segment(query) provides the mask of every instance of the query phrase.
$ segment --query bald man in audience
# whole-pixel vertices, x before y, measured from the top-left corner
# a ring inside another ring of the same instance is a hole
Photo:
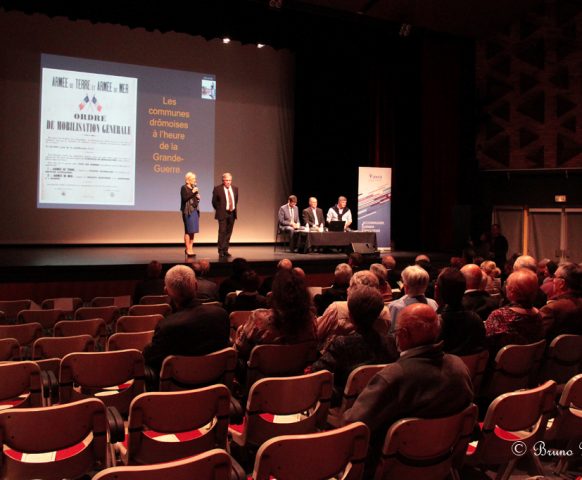
[[[485,291],[486,281],[487,280],[485,272],[476,264],[467,264],[461,268],[461,272],[465,278],[466,282],[466,289],[462,301],[462,305],[465,310],[473,311],[478,314],[484,322],[494,309],[498,308],[499,304],[498,300]]]
[[[345,412],[342,421],[343,425],[358,421],[364,422],[371,430],[370,446],[366,463],[366,472],[371,473],[377,461],[388,428],[399,419],[411,417],[430,418],[444,417],[460,412],[473,401],[473,391],[469,372],[462,360],[457,356],[444,353],[441,343],[436,343],[440,333],[440,322],[434,309],[427,304],[417,303],[405,307],[400,314],[398,327],[395,332],[397,346],[401,353],[397,361],[388,365],[374,376],[356,400],[352,407]]]
[[[424,295],[429,284],[429,274],[425,269],[417,265],[413,265],[404,269],[402,273],[403,290],[405,295],[389,304],[389,309],[391,322],[390,329],[393,332],[397,327],[398,317],[401,310],[407,306],[416,303],[428,304],[435,312],[438,308],[438,304],[434,299],[428,298]]]
[[[554,297],[540,310],[546,339],[549,343],[557,336],[561,334],[571,334],[582,335],[582,267],[574,263],[569,262],[560,265],[556,271],[552,281],[554,285]]]
[[[146,364],[159,374],[164,359],[170,355],[176,355],[197,356],[211,353],[228,346],[230,325],[228,314],[223,308],[213,305],[203,305],[196,299],[197,283],[194,271],[190,267],[183,265],[177,265],[168,270],[165,277],[165,289],[171,300],[176,312],[161,320],[158,324],[151,342],[144,350],[143,354]]]
[[[348,335],[355,331],[355,327],[350,317],[348,301],[336,301],[331,304],[320,317],[316,318],[316,327],[319,349],[321,353],[325,352],[335,337],[343,335]],[[350,288],[356,285],[365,285],[379,290],[379,283],[377,278],[373,273],[368,270],[362,270],[353,274],[351,278],[347,296],[349,301]],[[384,335],[388,333],[390,325],[390,320],[388,310],[385,306],[378,317],[373,323],[373,329],[380,334]]]

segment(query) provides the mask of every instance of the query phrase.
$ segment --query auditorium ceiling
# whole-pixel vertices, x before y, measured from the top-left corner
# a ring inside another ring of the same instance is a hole
[[[505,27],[528,12],[541,8],[544,2],[537,0],[196,0],[188,4],[174,0],[112,1],[87,2],[10,0],[0,0],[0,5],[7,10],[16,10],[28,13],[42,13],[52,16],[65,16],[74,20],[83,19],[98,22],[120,24],[135,28],[141,27],[152,30],[184,32],[209,38],[229,36],[244,43],[267,43],[276,48],[291,47],[330,32],[334,35],[357,35],[361,32],[368,34],[408,36],[423,30],[475,38],[482,37]]]

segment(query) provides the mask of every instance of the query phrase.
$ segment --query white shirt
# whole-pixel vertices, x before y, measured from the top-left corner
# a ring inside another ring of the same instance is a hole
[[[230,211],[235,209],[235,205],[230,205],[230,198],[234,199],[233,200],[233,202],[235,202],[234,193],[231,188],[223,187],[224,189],[226,200],[226,211]],[[231,196],[232,197],[229,197],[229,191]]]

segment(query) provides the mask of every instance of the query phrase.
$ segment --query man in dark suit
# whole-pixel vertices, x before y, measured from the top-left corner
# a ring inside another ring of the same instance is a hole
[[[278,213],[278,228],[280,232],[285,232],[289,234],[289,247],[292,252],[296,247],[296,238],[294,234],[295,230],[300,227],[300,222],[299,213],[297,205],[297,197],[291,194],[288,198],[288,203],[280,207]]]
[[[212,204],[215,211],[215,219],[217,219],[219,224],[218,241],[218,251],[220,259],[232,256],[229,252],[230,239],[232,234],[234,223],[237,217],[238,195],[238,188],[232,185],[232,175],[227,172],[222,175],[222,184],[215,187],[213,191],[212,200]]]
[[[190,267],[183,265],[177,265],[168,270],[165,279],[165,288],[174,306],[175,312],[159,322],[157,326],[151,343],[145,348],[143,353],[146,364],[159,374],[164,359],[170,355],[183,355],[192,356],[205,355],[227,347],[229,340],[229,318],[227,313],[223,308],[212,305],[202,305],[196,298],[197,282],[194,272]]]
[[[311,228],[316,228],[323,229],[325,222],[322,210],[317,207],[318,202],[316,197],[309,197],[309,207],[303,210],[302,215],[303,219],[303,223]]]
[[[461,268],[461,272],[464,276],[466,281],[466,289],[462,301],[462,307],[466,310],[473,311],[478,314],[481,319],[485,321],[491,312],[499,307],[499,301],[484,290],[486,279],[484,273],[478,265],[474,264],[467,264]]]

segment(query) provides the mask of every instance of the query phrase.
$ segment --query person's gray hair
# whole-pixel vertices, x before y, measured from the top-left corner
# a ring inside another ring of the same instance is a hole
[[[168,270],[165,276],[164,282],[170,296],[174,297],[179,303],[195,298],[197,287],[197,281],[194,271],[189,267],[185,265],[176,265]]]
[[[367,270],[361,270],[355,273],[354,273],[350,280],[350,287],[357,285],[364,285],[378,289],[379,287],[379,282],[377,277],[371,271]]]
[[[429,274],[421,266],[413,265],[405,268],[401,274],[403,282],[406,287],[406,293],[409,295],[415,295],[424,294],[429,282]]]
[[[530,270],[535,273],[537,272],[537,263],[534,257],[527,255],[520,255],[515,261],[513,265],[513,272],[523,268],[526,268]]]
[[[388,270],[382,264],[378,263],[373,263],[370,267],[371,272],[375,274],[378,278],[381,285],[382,284],[386,282],[388,274]]]
[[[350,265],[346,263],[341,263],[336,266],[334,273],[334,284],[337,286],[348,286],[350,282],[353,273],[352,269]]]

